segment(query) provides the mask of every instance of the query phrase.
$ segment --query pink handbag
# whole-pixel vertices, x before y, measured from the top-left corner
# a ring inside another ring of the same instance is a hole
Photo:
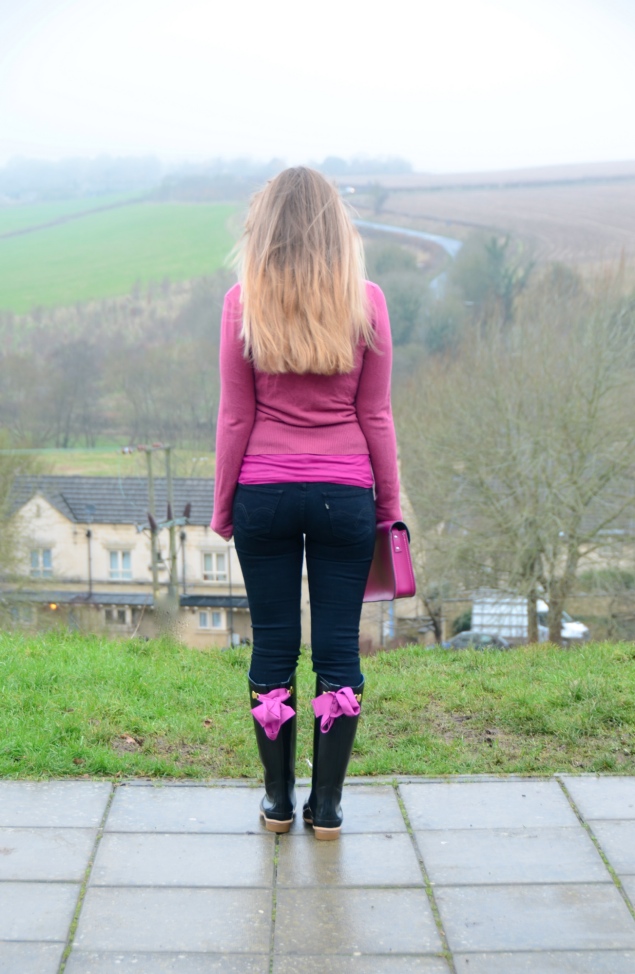
[[[409,543],[410,536],[407,526],[401,521],[377,523],[375,548],[363,602],[386,601],[414,596],[416,588]]]

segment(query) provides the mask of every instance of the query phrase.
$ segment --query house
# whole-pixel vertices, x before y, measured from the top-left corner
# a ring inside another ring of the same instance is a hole
[[[157,600],[153,594],[147,478],[138,477],[46,476],[18,476],[13,488],[10,512],[18,542],[16,577],[2,582],[2,596],[17,624],[45,628],[60,622],[87,631],[107,631],[125,636],[155,634]],[[180,514],[189,505],[189,517],[177,530],[178,633],[184,642],[195,647],[224,646],[252,637],[244,583],[233,543],[227,543],[210,529],[213,500],[213,480],[206,478],[173,478],[174,514]],[[169,579],[169,531],[164,529],[157,532],[159,592],[166,593]],[[154,478],[156,520],[160,525],[167,509],[167,478]]]
[[[169,588],[169,533],[166,527],[158,531],[158,598],[153,588],[150,535],[148,481],[143,477],[115,477],[44,475],[18,477],[14,483],[9,514],[15,525],[18,561],[14,577],[0,582],[0,595],[16,625],[44,628],[61,624],[88,632],[103,631],[124,636],[157,634],[160,605]],[[178,517],[177,550],[178,638],[195,648],[224,647],[251,639],[252,631],[245,586],[233,541],[227,542],[210,529],[215,481],[209,478],[173,478],[174,517],[188,509],[188,518]],[[410,619],[419,620],[421,611],[416,598],[393,603],[365,604],[360,625],[360,644],[365,653],[393,641]],[[167,478],[154,478],[156,523],[160,526],[167,512]],[[302,588],[302,642],[310,644],[310,606],[305,565]]]

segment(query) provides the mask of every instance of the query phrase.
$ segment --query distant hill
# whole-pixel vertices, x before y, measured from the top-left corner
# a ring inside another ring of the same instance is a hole
[[[342,183],[355,189],[355,205],[362,215],[373,214],[384,221],[463,238],[477,230],[520,236],[537,259],[584,265],[635,259],[635,161],[545,167],[484,173],[438,174],[417,173],[379,177],[348,177]],[[377,208],[378,184],[382,187],[381,206]]]
[[[397,174],[387,173],[382,175],[348,174],[345,178],[347,185],[362,187],[378,182],[383,186],[397,190],[424,190],[503,187],[561,184],[567,182],[603,182],[635,179],[635,160],[629,161],[574,164],[462,173],[430,173],[414,172]]]

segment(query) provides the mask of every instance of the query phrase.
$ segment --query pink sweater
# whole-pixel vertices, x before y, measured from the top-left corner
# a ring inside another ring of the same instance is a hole
[[[243,343],[239,336],[242,319],[239,283],[230,289],[225,298],[221,324],[220,357],[221,393],[217,428],[215,493],[212,529],[227,540],[233,535],[232,512],[233,499],[244,455],[289,454],[340,455],[369,454],[375,482],[377,521],[401,519],[396,444],[390,401],[392,350],[388,313],[383,293],[377,285],[367,282],[367,295],[376,338],[376,350],[369,350],[363,342],[358,345],[353,371],[330,376],[311,374],[271,374],[258,371],[243,354]]]

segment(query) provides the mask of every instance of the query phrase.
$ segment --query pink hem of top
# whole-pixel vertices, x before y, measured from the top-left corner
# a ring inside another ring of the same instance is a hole
[[[276,454],[261,455],[246,455],[243,459],[237,483],[248,485],[254,485],[262,483],[283,483],[316,482],[335,483],[372,489],[374,483],[369,454],[353,455]]]

